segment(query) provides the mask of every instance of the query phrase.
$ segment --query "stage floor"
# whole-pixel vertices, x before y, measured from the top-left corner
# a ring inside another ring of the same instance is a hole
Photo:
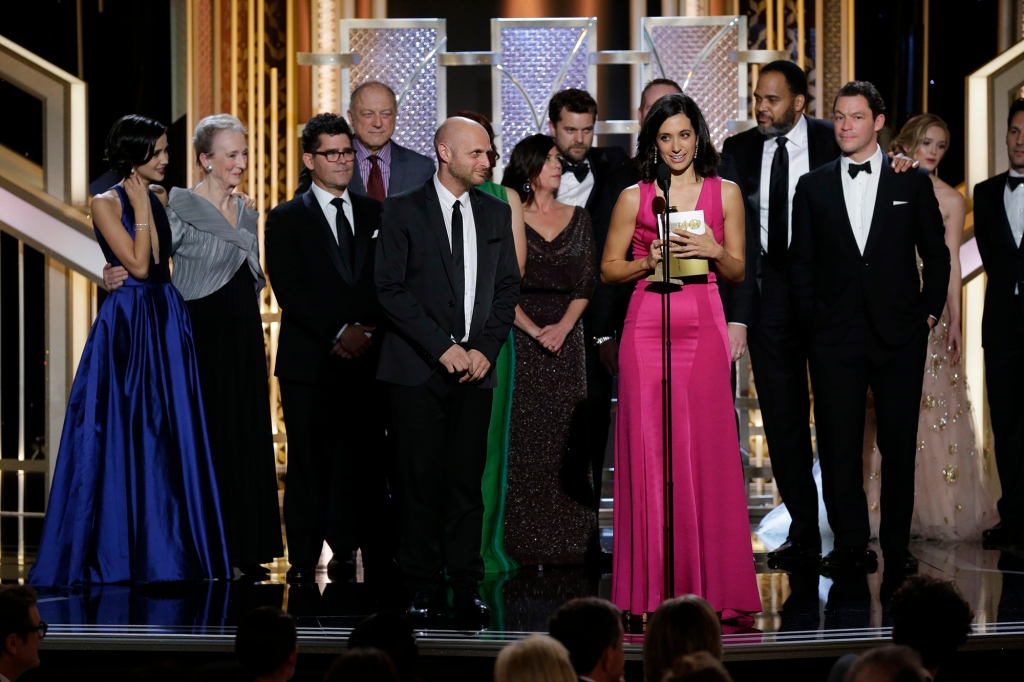
[[[344,650],[350,629],[371,613],[400,606],[399,590],[360,582],[331,582],[324,571],[315,585],[287,585],[284,581],[286,564],[275,565],[271,579],[263,582],[234,581],[135,587],[105,586],[40,593],[39,610],[43,620],[51,624],[43,649],[229,652],[232,648],[234,626],[241,615],[258,605],[282,606],[296,618],[303,651],[329,653]],[[756,555],[763,610],[747,628],[726,624],[724,637],[726,661],[747,661],[786,658],[830,657],[866,648],[889,637],[888,596],[896,586],[885,584],[882,565],[877,573],[859,578],[834,581],[814,574],[789,574],[768,569],[762,553]],[[610,594],[611,575],[597,576],[577,568],[522,569],[514,575],[489,577],[480,587],[493,612],[488,627],[480,628],[443,620],[417,632],[422,655],[492,657],[507,642],[546,629],[547,619],[561,603],[573,597]],[[1024,648],[1024,550],[1004,551],[984,550],[978,542],[945,544],[920,542],[911,545],[922,573],[955,581],[974,611],[974,630],[968,649]],[[25,579],[29,564],[7,554],[0,558],[0,578],[5,584]],[[641,655],[642,635],[628,635],[627,656],[635,660]]]

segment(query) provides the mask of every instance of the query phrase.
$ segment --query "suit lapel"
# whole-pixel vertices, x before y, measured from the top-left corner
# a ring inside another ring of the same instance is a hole
[[[604,155],[596,148],[592,147],[588,154],[589,167],[594,179],[594,184],[588,197],[585,207],[588,212],[592,214],[598,199],[603,194],[603,182],[606,178],[606,165]]]
[[[827,162],[822,145],[820,137],[817,133],[817,128],[810,119],[805,116],[807,125],[809,170],[814,170]]]
[[[477,268],[475,288],[477,302],[482,300],[485,286],[493,286],[493,282],[485,282],[484,273],[489,272],[493,269],[490,263],[486,258],[488,251],[486,247],[490,232],[487,228],[486,217],[479,191],[475,189],[470,189],[470,198],[474,219],[476,247],[477,253]],[[471,338],[484,325],[484,313],[483,306],[477,305],[474,309],[470,327]]]
[[[753,216],[757,216],[754,224],[760,224],[760,195],[762,160],[765,138],[762,134],[758,133],[751,138],[750,152],[744,156],[746,163],[743,169],[743,180],[746,185],[745,195],[748,202],[747,209]]]
[[[1019,249],[1024,249],[1024,239],[1022,239],[1020,247],[1018,246],[1013,235],[1012,230],[1006,210],[1004,199],[1003,200],[1008,175],[1007,171],[998,176],[1001,180],[996,189],[992,192],[991,201],[994,209],[994,213],[999,216],[999,221],[997,230],[1011,251],[1016,251]]]
[[[425,194],[426,208],[431,230],[433,232],[444,269],[453,293],[455,292],[453,276],[453,263],[451,249],[439,199],[433,180],[425,183]]]
[[[879,174],[875,205],[874,205],[867,239],[865,244],[864,255],[867,256],[881,237],[885,220],[892,208],[895,173],[883,157]]]
[[[364,184],[360,174],[360,169],[358,161],[354,161],[353,175],[348,186],[350,192],[358,194],[362,196],[366,196],[366,192]]]
[[[351,285],[353,280],[350,268],[340,256],[338,246],[333,233],[311,187],[303,196],[303,200],[313,220],[314,228],[318,233],[330,260],[344,280]]]
[[[406,180],[405,173],[407,166],[403,158],[405,149],[392,141],[391,143],[390,174],[387,196],[391,196],[406,190]]]
[[[834,224],[838,226],[843,239],[851,250],[859,258],[861,253],[853,232],[846,206],[845,197],[841,176],[842,168],[840,160],[836,158],[833,162],[833,168],[830,173],[831,181],[832,199],[831,203],[835,216]]]
[[[355,247],[353,284],[359,281],[368,252],[373,239],[371,222],[369,218],[365,207],[362,202],[355,198],[350,191],[350,197],[352,201],[355,235],[354,243]]]

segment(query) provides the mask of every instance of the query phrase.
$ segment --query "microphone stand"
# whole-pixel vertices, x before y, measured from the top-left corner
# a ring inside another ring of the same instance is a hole
[[[663,370],[662,376],[663,469],[665,483],[664,496],[664,589],[663,600],[675,597],[674,564],[674,485],[672,456],[673,452],[672,403],[671,327],[671,310],[670,297],[675,285],[670,276],[670,234],[669,212],[670,208],[669,193],[671,182],[671,173],[658,172],[658,183],[663,190],[665,202],[663,211],[660,217],[663,237],[662,250],[662,280],[663,286],[661,312],[663,350],[662,355]]]

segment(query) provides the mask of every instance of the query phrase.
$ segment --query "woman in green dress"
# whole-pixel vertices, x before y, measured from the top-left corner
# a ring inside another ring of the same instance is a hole
[[[486,574],[508,573],[519,568],[519,564],[507,554],[504,544],[504,528],[510,418],[515,364],[511,332],[496,361],[498,384],[493,393],[492,412],[488,435],[487,457],[482,484],[484,511],[481,553],[484,561]],[[509,203],[512,213],[512,226],[520,272],[525,273],[526,255],[526,235],[522,207],[518,194],[506,194],[506,188],[489,180],[478,188]],[[490,159],[494,167],[499,155],[495,146],[493,129],[489,120],[481,114],[471,111],[461,111],[454,115],[477,121],[486,129],[491,141]]]

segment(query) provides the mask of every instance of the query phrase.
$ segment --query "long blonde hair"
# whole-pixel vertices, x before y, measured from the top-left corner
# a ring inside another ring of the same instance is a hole
[[[495,682],[578,682],[578,678],[572,666],[567,649],[556,640],[546,635],[534,634],[522,640],[510,644],[501,650],[495,663],[494,676]]]
[[[907,121],[890,145],[890,151],[901,153],[913,158],[924,140],[928,129],[935,127],[939,127],[946,133],[947,146],[950,141],[950,132],[946,123],[939,116],[929,113],[924,113],[913,117]]]
[[[667,600],[661,604],[652,616],[647,626],[643,647],[644,673],[647,682],[660,682],[664,674],[678,657],[700,651],[706,651],[720,661],[722,657],[721,626],[718,616],[708,602],[693,594]]]

